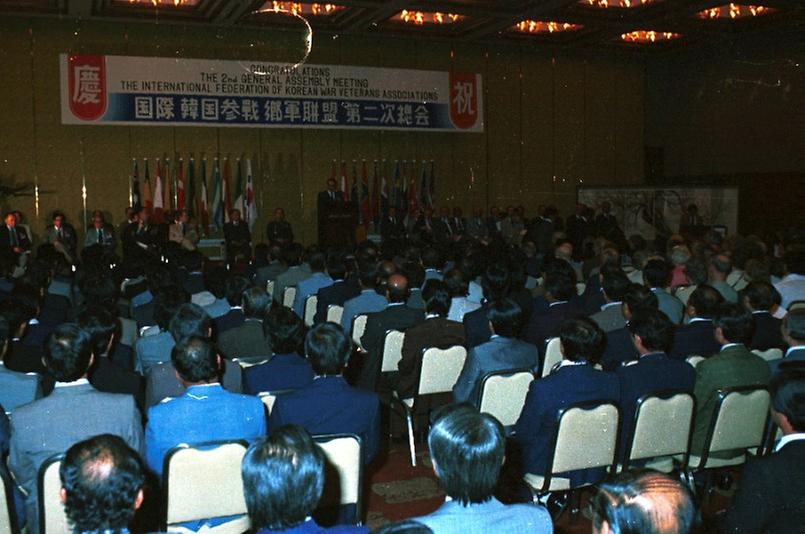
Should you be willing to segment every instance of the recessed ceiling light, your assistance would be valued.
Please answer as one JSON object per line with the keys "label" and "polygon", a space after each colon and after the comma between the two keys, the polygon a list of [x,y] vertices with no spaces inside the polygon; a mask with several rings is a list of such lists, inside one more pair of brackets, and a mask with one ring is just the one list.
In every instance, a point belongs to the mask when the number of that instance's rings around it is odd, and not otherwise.
{"label": "recessed ceiling light", "polygon": [[778,10],[760,5],[747,5],[730,3],[724,5],[703,10],[697,13],[696,16],[703,19],[733,19],[755,17],[771,13]]}
{"label": "recessed ceiling light", "polygon": [[626,33],[621,35],[621,40],[632,43],[649,43],[674,40],[682,37],[681,34],[673,32],[664,32],[649,30],[638,30]]}
{"label": "recessed ceiling light", "polygon": [[555,33],[579,30],[583,25],[565,22],[549,21],[523,20],[510,28],[511,31],[521,33],[532,34]]}
{"label": "recessed ceiling light", "polygon": [[603,9],[610,8],[628,9],[638,7],[656,2],[658,0],[579,0],[579,4]]}
{"label": "recessed ceiling light", "polygon": [[457,14],[441,12],[430,12],[402,10],[390,19],[395,22],[416,25],[447,25],[459,22],[465,18],[465,16]]}
{"label": "recessed ceiling light", "polygon": [[258,14],[283,13],[290,13],[294,15],[317,16],[329,16],[347,8],[342,5],[330,3],[319,3],[293,2],[270,0],[264,3],[257,11]]}

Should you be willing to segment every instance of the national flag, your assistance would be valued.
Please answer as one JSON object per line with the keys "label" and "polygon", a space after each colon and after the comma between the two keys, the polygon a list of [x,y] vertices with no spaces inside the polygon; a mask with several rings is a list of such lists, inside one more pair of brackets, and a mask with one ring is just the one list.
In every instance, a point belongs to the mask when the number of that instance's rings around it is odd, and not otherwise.
{"label": "national flag", "polygon": [[223,222],[229,222],[229,216],[232,209],[231,183],[230,178],[228,157],[224,158],[223,178],[221,182],[223,209]]}
{"label": "national flag", "polygon": [[405,213],[401,205],[402,203],[404,206],[404,200],[402,199],[401,172],[400,161],[396,159],[392,178],[391,191],[391,199],[390,205],[396,208],[399,214]]}
{"label": "national flag", "polygon": [[357,165],[357,161],[353,159],[352,178],[350,196],[352,200],[355,204],[355,209],[357,213],[357,217],[358,223],[361,223],[361,214],[362,216],[361,207],[361,202],[359,190],[358,186]]}
{"label": "national flag", "polygon": [[246,186],[244,202],[245,203],[244,216],[251,230],[256,222],[258,215],[253,183],[252,164],[251,159],[247,159],[246,164]]}
{"label": "national flag", "polygon": [[379,190],[378,161],[374,159],[373,166],[373,170],[371,194],[370,207],[371,217],[376,226],[379,222]]}
{"label": "national flag", "polygon": [[331,163],[331,170],[329,179],[337,182],[337,162],[334,158]]}
{"label": "national flag", "polygon": [[183,159],[179,158],[178,162],[178,166],[176,170],[176,209],[179,211],[185,209],[185,192],[184,169]]}
{"label": "national flag", "polygon": [[204,158],[201,163],[200,172],[200,192],[197,209],[204,231],[205,236],[209,236],[209,211],[208,192],[206,178],[206,158]]}
{"label": "national flag", "polygon": [[347,182],[347,171],[346,162],[342,160],[341,167],[341,190],[343,194],[345,203],[350,200],[350,193]]}
{"label": "national flag", "polygon": [[368,225],[369,221],[372,219],[371,214],[371,209],[368,178],[366,161],[362,159],[362,171],[360,191],[360,200],[361,222]]}
{"label": "national flag", "polygon": [[232,198],[234,199],[233,208],[239,210],[245,217],[244,208],[244,197],[243,182],[242,163],[240,158],[237,158],[236,163],[236,172],[235,187],[233,190]]}
{"label": "national flag", "polygon": [[163,209],[167,212],[171,211],[173,203],[171,193],[172,188],[171,184],[172,180],[172,173],[173,169],[170,164],[170,160],[166,158],[164,167],[163,188],[164,199],[163,202]]}
{"label": "national flag", "polygon": [[381,171],[381,180],[379,200],[379,207],[381,216],[384,217],[388,214],[389,200],[389,193],[388,186],[386,178],[385,165],[385,161],[383,161]]}
{"label": "national flag", "polygon": [[410,211],[416,210],[418,206],[417,199],[416,169],[416,161],[414,160],[411,164],[411,168],[409,178],[408,201],[408,207]]}
{"label": "national flag", "polygon": [[150,179],[149,167],[147,157],[144,161],[145,163],[143,191],[142,198],[145,204],[144,209],[150,212],[153,208],[153,200]]}
{"label": "national flag", "polygon": [[156,224],[161,224],[163,221],[163,211],[164,207],[163,200],[163,192],[162,171],[159,157],[156,161],[156,171],[155,184],[153,192],[153,219]]}
{"label": "national flag", "polygon": [[223,202],[221,176],[218,158],[214,158],[212,190],[212,204],[210,208],[212,215],[212,226],[215,228],[222,228],[224,220],[223,209],[224,209]]}
{"label": "national flag", "polygon": [[142,207],[141,200],[139,179],[138,166],[137,160],[133,158],[133,166],[131,179],[130,200],[130,204],[136,211]]}
{"label": "national flag", "polygon": [[190,216],[194,217],[197,213],[195,201],[195,176],[194,159],[192,156],[188,163],[188,174],[186,198],[186,208]]}
{"label": "national flag", "polygon": [[427,186],[427,166],[424,159],[421,163],[421,169],[419,183],[419,203],[422,208],[432,207],[432,200],[429,194],[429,190]]}
{"label": "national flag", "polygon": [[430,201],[430,206],[433,207],[433,199],[435,196],[435,165],[433,159],[430,162],[430,173],[428,189],[428,193]]}

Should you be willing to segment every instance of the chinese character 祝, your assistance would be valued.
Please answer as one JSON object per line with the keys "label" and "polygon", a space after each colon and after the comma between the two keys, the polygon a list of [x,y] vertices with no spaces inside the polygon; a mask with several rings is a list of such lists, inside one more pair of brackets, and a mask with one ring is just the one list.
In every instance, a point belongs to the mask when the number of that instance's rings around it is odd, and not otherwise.
{"label": "chinese character \u795d", "polygon": [[456,109],[459,114],[475,115],[475,110],[472,105],[474,88],[472,83],[468,82],[460,82],[455,84],[454,88],[456,93],[453,99]]}

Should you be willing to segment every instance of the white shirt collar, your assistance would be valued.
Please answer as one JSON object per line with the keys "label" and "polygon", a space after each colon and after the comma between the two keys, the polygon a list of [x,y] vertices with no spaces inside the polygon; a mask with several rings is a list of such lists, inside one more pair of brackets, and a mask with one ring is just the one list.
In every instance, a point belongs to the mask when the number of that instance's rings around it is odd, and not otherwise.
{"label": "white shirt collar", "polygon": [[742,343],[727,343],[723,345],[720,350],[722,351],[734,346],[744,346],[744,344]]}
{"label": "white shirt collar", "polygon": [[563,359],[558,363],[558,368],[564,367],[567,366],[577,366],[586,365],[587,363],[588,362],[582,360],[580,361],[576,361],[576,362],[564,359]]}
{"label": "white shirt collar", "polygon": [[549,307],[552,307],[556,305],[567,303],[569,301],[563,300],[561,301],[556,301],[549,304]]}
{"label": "white shirt collar", "polygon": [[53,388],[61,388],[72,387],[77,386],[88,385],[89,383],[88,379],[82,378],[71,382],[56,382]]}
{"label": "white shirt collar", "polygon": [[711,319],[703,317],[695,317],[691,319],[690,318],[689,324],[691,323],[698,322],[711,321]]}
{"label": "white shirt collar", "polygon": [[614,306],[620,306],[622,303],[622,301],[615,301],[604,304],[600,308],[600,310],[603,311],[608,308],[610,308]]}
{"label": "white shirt collar", "polygon": [[805,345],[802,345],[798,346],[793,346],[789,347],[785,353],[784,357],[788,357],[791,353],[800,350],[805,350]]}
{"label": "white shirt collar", "polygon": [[401,306],[407,304],[404,302],[394,302],[392,303],[388,303],[387,307],[397,306]]}
{"label": "white shirt collar", "polygon": [[771,313],[767,310],[756,310],[752,312],[753,315],[758,314],[767,314]]}
{"label": "white shirt collar", "polygon": [[433,313],[431,314],[427,314],[425,317],[426,321],[428,319],[434,318],[438,318],[439,316],[439,314]]}
{"label": "white shirt collar", "polygon": [[773,452],[777,452],[781,449],[787,444],[796,441],[805,440],[805,433],[800,432],[798,433],[794,433],[787,435],[783,436],[777,443]]}

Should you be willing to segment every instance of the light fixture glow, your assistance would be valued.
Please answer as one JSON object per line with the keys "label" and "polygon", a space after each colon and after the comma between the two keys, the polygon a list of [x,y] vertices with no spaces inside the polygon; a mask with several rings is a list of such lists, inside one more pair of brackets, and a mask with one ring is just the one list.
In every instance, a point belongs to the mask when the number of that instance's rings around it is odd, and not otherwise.
{"label": "light fixture glow", "polygon": [[584,5],[602,9],[613,8],[627,9],[632,8],[639,7],[643,5],[654,3],[657,0],[579,0],[579,3]]}
{"label": "light fixture glow", "polygon": [[301,15],[310,16],[328,16],[347,8],[342,5],[331,3],[309,3],[269,0],[259,8],[258,13],[289,13],[295,16]]}
{"label": "light fixture glow", "polygon": [[771,13],[777,10],[761,5],[749,5],[730,3],[720,6],[706,9],[701,11],[696,14],[697,18],[708,19],[733,19],[755,17]]}
{"label": "light fixture glow", "polygon": [[393,16],[391,20],[399,22],[416,25],[447,25],[456,23],[464,19],[465,16],[451,13],[415,11],[403,10]]}
{"label": "light fixture glow", "polygon": [[511,27],[511,31],[530,34],[555,33],[579,30],[583,25],[565,22],[548,21],[524,20]]}
{"label": "light fixture glow", "polygon": [[155,7],[194,7],[199,4],[200,0],[127,0],[127,3],[141,5],[151,5]]}
{"label": "light fixture glow", "polygon": [[673,32],[662,32],[650,30],[638,30],[626,33],[621,35],[621,40],[632,43],[652,43],[662,41],[668,41],[681,38],[681,34]]}

